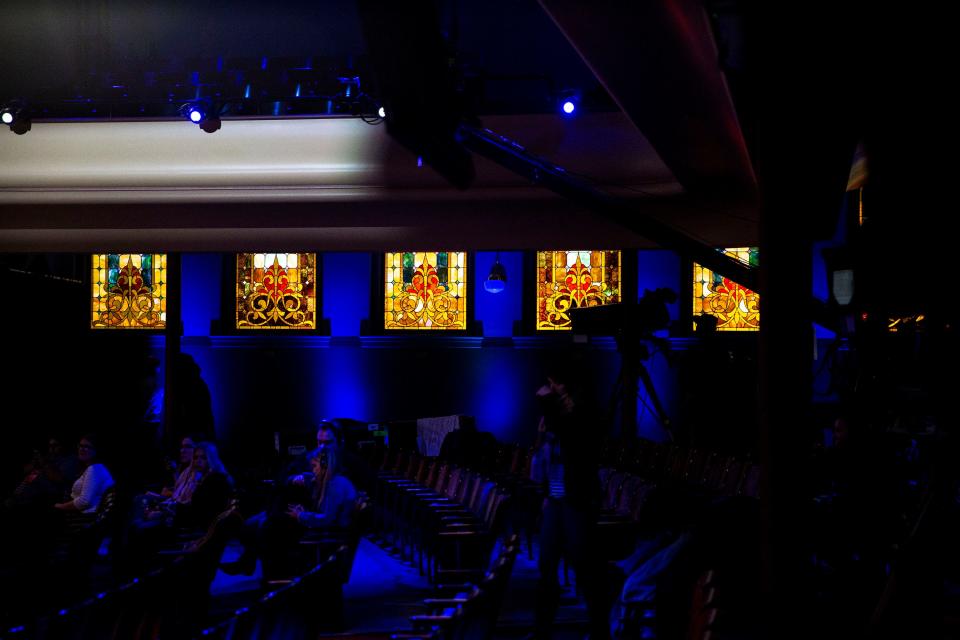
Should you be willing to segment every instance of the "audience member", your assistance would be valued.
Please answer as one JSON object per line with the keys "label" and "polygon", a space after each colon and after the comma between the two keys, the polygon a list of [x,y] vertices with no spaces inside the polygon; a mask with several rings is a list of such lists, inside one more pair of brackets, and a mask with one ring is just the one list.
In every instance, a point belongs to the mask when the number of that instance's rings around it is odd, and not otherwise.
{"label": "audience member", "polygon": [[62,499],[68,488],[78,477],[80,470],[80,463],[76,455],[68,454],[59,436],[50,436],[46,452],[35,451],[33,458],[24,468],[24,476],[12,494],[4,503],[7,508],[27,507],[47,507]]}
{"label": "audience member", "polygon": [[541,582],[537,597],[534,637],[549,639],[561,592],[557,574],[561,558],[566,558],[573,564],[578,584],[587,602],[591,638],[600,639],[608,637],[606,596],[604,587],[602,567],[594,545],[596,523],[600,504],[600,486],[598,472],[597,416],[571,375],[561,368],[555,368],[536,394],[543,418],[545,434],[549,434],[549,455],[544,461],[542,474],[546,498],[543,503],[539,566]]}
{"label": "audience member", "polygon": [[194,491],[203,478],[201,473],[194,467],[193,462],[196,445],[193,436],[185,436],[181,441],[178,458],[171,470],[172,486],[162,488],[159,493],[149,491],[136,497],[134,501],[135,506],[131,525],[135,528],[147,528],[159,524],[166,519],[172,520],[177,505],[186,505],[192,501]]}
{"label": "audience member", "polygon": [[200,479],[200,475],[193,465],[193,460],[197,442],[200,441],[198,437],[187,435],[180,440],[179,457],[172,469],[173,485],[169,487],[163,487],[159,495],[168,500],[182,504],[189,502]]}
{"label": "audience member", "polygon": [[53,505],[57,509],[66,512],[78,512],[88,514],[95,513],[104,494],[114,483],[112,476],[105,466],[99,462],[98,451],[99,443],[97,437],[92,434],[87,434],[80,439],[78,446],[78,459],[84,470],[74,483],[70,491],[70,499]]}
{"label": "audience member", "polygon": [[316,438],[316,449],[309,451],[302,456],[297,458],[287,465],[282,476],[283,481],[288,485],[301,486],[308,486],[313,480],[313,475],[311,463],[311,457],[316,450],[321,450],[339,446],[339,439],[336,427],[332,422],[322,421],[317,425]]}
{"label": "audience member", "polygon": [[216,438],[211,397],[208,386],[201,376],[201,370],[192,357],[184,353],[178,353],[173,362],[172,386],[163,393],[170,396],[164,400],[167,417],[167,424],[173,426],[177,433],[195,433],[210,442]]}
{"label": "audience member", "polygon": [[[356,491],[349,479],[339,473],[338,446],[329,444],[311,451],[309,456],[312,472],[310,483],[309,509],[298,503],[288,505],[285,513],[281,515],[262,512],[248,519],[245,524],[241,539],[245,550],[236,561],[223,564],[222,569],[229,574],[253,574],[258,558],[265,560],[281,555],[303,534],[304,529],[325,529],[333,531],[343,531],[349,524],[356,498]],[[291,479],[295,483],[306,482],[303,475]]]}
{"label": "audience member", "polygon": [[305,509],[301,504],[290,505],[286,514],[309,529],[345,529],[349,524],[357,494],[351,481],[339,473],[338,447],[316,449],[310,457],[310,461],[313,474],[313,481],[310,510]]}
{"label": "audience member", "polygon": [[495,438],[491,433],[478,431],[473,416],[462,416],[459,428],[448,432],[442,442],[439,453],[440,458],[451,464],[483,473],[489,472],[495,461],[497,450],[497,443]]}
{"label": "audience member", "polygon": [[[209,442],[199,442],[195,444],[191,468],[196,478],[196,484],[188,501],[176,503],[173,525],[192,529],[205,530],[221,512],[228,507],[233,490],[232,480],[220,459],[216,446]],[[181,494],[181,498],[187,497]]]}

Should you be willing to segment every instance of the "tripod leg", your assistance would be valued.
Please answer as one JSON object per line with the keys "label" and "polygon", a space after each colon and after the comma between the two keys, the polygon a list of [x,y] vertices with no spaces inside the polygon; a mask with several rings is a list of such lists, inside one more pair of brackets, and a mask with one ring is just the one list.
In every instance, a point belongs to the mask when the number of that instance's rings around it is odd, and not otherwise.
{"label": "tripod leg", "polygon": [[661,423],[670,440],[674,441],[674,435],[672,431],[670,420],[657,394],[652,380],[647,369],[643,363],[639,361],[637,369],[638,378],[643,384],[652,402]]}

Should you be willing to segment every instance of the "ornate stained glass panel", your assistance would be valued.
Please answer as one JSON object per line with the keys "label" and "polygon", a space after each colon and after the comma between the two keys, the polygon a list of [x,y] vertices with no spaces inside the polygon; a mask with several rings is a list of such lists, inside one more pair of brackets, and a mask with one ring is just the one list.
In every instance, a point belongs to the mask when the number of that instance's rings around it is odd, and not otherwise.
{"label": "ornate stained glass panel", "polygon": [[310,330],[316,328],[316,253],[238,253],[237,261],[236,325],[238,329],[289,329]]}
{"label": "ornate stained glass panel", "polygon": [[571,326],[569,311],[575,308],[619,303],[621,299],[621,252],[616,250],[606,251],[554,251],[537,251],[537,330],[569,330]]}
{"label": "ornate stained glass panel", "polygon": [[166,327],[167,277],[167,254],[93,254],[92,259],[92,312],[91,327],[95,329],[162,329]]}
{"label": "ornate stained glass panel", "polygon": [[384,323],[384,329],[439,330],[466,330],[467,306],[467,257],[465,252],[439,252],[386,252],[385,257]]}
{"label": "ornate stained glass panel", "polygon": [[[759,298],[758,294],[694,262],[693,277],[693,313],[695,317],[706,313],[717,317],[717,331],[758,331],[760,321]],[[718,249],[719,251],[751,266],[758,266],[758,249],[754,247]]]}

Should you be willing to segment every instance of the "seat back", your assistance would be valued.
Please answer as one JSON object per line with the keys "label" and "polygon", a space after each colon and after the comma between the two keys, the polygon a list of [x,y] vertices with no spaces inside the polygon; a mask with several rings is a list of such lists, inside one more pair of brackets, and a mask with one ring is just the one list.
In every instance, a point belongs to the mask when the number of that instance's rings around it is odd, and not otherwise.
{"label": "seat back", "polygon": [[519,548],[519,538],[513,535],[501,548],[489,571],[479,584],[478,594],[463,605],[465,616],[461,637],[465,640],[489,640],[493,636],[506,593],[509,580]]}
{"label": "seat back", "polygon": [[423,457],[417,452],[413,452],[410,456],[405,473],[404,472],[405,477],[412,480],[415,479],[419,471]]}
{"label": "seat back", "polygon": [[496,484],[491,481],[484,481],[481,485],[478,493],[476,503],[470,508],[479,518],[484,519],[489,508],[491,501],[496,497]]}
{"label": "seat back", "polygon": [[351,575],[354,562],[361,538],[372,529],[372,506],[367,495],[362,493],[357,496],[346,537],[346,548],[341,555],[341,578],[343,583],[347,583]]}
{"label": "seat back", "polygon": [[472,511],[476,513],[482,491],[483,491],[484,486],[488,481],[476,474],[474,483],[464,501],[464,504]]}
{"label": "seat back", "polygon": [[238,610],[228,618],[202,631],[197,637],[231,640],[253,640],[279,638],[315,638],[322,629],[324,621],[342,617],[342,603],[339,595],[341,586],[340,579],[342,563],[341,556],[346,553],[346,547],[342,547],[333,554],[303,574],[288,581],[263,596],[250,606]]}
{"label": "seat back", "polygon": [[459,468],[455,468],[450,473],[442,494],[451,499],[455,499],[459,489],[463,470]]}
{"label": "seat back", "polygon": [[716,589],[714,583],[714,570],[708,570],[700,575],[694,588],[689,615],[689,624],[687,630],[687,640],[709,640],[715,627],[719,611],[716,602]]}
{"label": "seat back", "polygon": [[616,471],[608,475],[605,495],[603,497],[603,507],[607,509],[614,509],[618,506],[622,485],[626,474],[620,471]]}
{"label": "seat back", "polygon": [[426,472],[426,476],[419,483],[427,487],[431,487],[435,484],[437,476],[441,467],[441,461],[435,457],[431,459]]}
{"label": "seat back", "polygon": [[468,505],[472,496],[473,491],[479,480],[479,474],[472,472],[465,472],[459,488],[455,500],[464,505]]}
{"label": "seat back", "polygon": [[451,469],[450,465],[446,463],[442,463],[434,479],[434,483],[430,487],[437,493],[442,494],[448,480]]}

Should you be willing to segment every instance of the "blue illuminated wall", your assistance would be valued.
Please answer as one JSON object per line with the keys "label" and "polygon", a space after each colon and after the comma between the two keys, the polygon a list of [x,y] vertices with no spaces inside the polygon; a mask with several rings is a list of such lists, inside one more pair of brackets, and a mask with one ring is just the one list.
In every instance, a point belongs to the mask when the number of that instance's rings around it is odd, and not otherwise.
{"label": "blue illuminated wall", "polygon": [[[516,323],[522,320],[524,286],[523,251],[499,253],[509,278],[506,290],[496,295],[484,291],[482,284],[495,260],[495,252],[478,252],[473,255],[474,319],[483,325],[483,337],[419,336],[359,336],[361,321],[368,317],[374,275],[370,253],[322,252],[322,310],[330,325],[330,336],[303,335],[292,332],[211,336],[211,322],[220,316],[221,288],[230,283],[220,254],[183,254],[184,336],[181,349],[195,359],[211,392],[218,434],[225,448],[246,458],[250,452],[272,447],[272,432],[307,429],[319,419],[339,417],[376,422],[465,413],[476,417],[478,428],[492,432],[500,441],[527,443],[533,440],[538,419],[533,394],[544,378],[546,363],[563,357],[572,344],[572,335],[511,337]],[[580,350],[588,354],[579,361],[587,369],[593,398],[605,408],[620,368],[620,355],[611,339],[602,339]],[[641,251],[638,294],[661,287],[679,288],[680,260],[669,251]],[[672,410],[675,376],[661,356],[646,362],[661,400]],[[638,400],[640,435],[659,440],[665,437],[652,413]]]}
{"label": "blue illuminated wall", "polygon": [[646,290],[654,291],[659,288],[668,288],[678,294],[678,302],[667,306],[673,323],[680,318],[680,297],[683,291],[681,277],[684,272],[679,255],[674,252],[666,250],[642,250],[637,252],[638,259],[637,298],[642,297]]}
{"label": "blue illuminated wall", "polygon": [[[512,335],[514,321],[520,318],[522,313],[523,273],[523,252],[499,252],[500,261],[507,273],[507,285],[504,291],[494,294],[484,291],[483,282],[489,274],[497,254],[493,252],[475,252],[474,258],[475,296],[475,319],[483,324],[484,337],[508,337]],[[529,278],[533,274],[526,274]]]}
{"label": "blue illuminated wall", "polygon": [[319,291],[322,296],[324,316],[330,320],[331,336],[355,336],[359,335],[361,321],[368,317],[370,308],[370,288],[373,283],[371,269],[371,255],[367,253],[327,252],[319,256],[323,263],[322,285]]}
{"label": "blue illuminated wall", "polygon": [[187,253],[181,255],[183,336],[210,336],[211,322],[219,318],[220,314],[223,255],[216,253]]}

